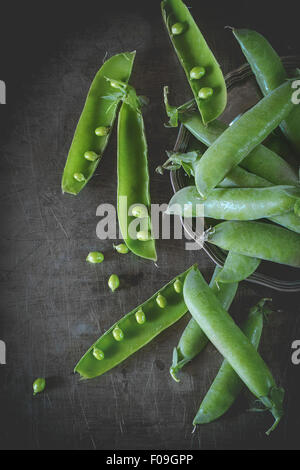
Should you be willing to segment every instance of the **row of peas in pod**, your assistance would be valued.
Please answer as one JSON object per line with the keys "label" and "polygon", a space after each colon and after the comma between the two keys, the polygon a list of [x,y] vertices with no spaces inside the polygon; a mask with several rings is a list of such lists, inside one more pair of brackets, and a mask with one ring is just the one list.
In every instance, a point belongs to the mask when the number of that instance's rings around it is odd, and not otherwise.
{"label": "row of peas in pod", "polygon": [[[297,164],[293,166],[285,158],[285,149],[291,144],[296,158],[299,153],[300,108],[292,100],[294,90],[277,54],[262,36],[252,31],[233,30],[256,76],[263,95],[258,103],[229,127],[219,120],[227,105],[227,90],[222,70],[183,0],[164,0],[161,5],[163,21],[192,91],[194,99],[178,107],[170,105],[167,86],[164,90],[164,100],[170,127],[184,126],[194,138],[193,145],[187,153],[168,152],[168,159],[157,171],[183,169],[188,176],[190,184],[176,193],[169,204],[167,213],[191,217],[196,216],[199,203],[204,209],[204,214],[212,223],[206,234],[207,242],[218,246],[228,254],[223,268],[217,267],[208,286],[196,265],[175,278],[146,301],[119,320],[89,349],[74,370],[87,380],[98,377],[115,367],[189,312],[191,318],[173,351],[170,363],[170,376],[178,383],[181,369],[202,352],[211,341],[223,356],[225,361],[195,416],[194,425],[211,422],[223,415],[232,405],[245,385],[256,398],[260,407],[270,411],[275,419],[268,433],[276,427],[283,415],[284,390],[277,384],[270,370],[258,352],[265,316],[271,313],[267,299],[262,299],[251,309],[246,321],[240,328],[227,313],[241,283],[257,270],[262,260],[300,268],[300,190]],[[92,85],[72,143],[62,181],[63,192],[77,195],[92,177],[107,145],[118,110],[118,217],[125,244],[115,248],[122,254],[130,251],[140,257],[155,261],[157,257],[154,241],[151,236],[149,177],[146,139],[141,107],[145,102],[129,84],[135,53],[124,53],[111,58],[102,66]],[[129,229],[133,222],[141,227],[134,238]],[[92,253],[88,261],[97,263],[98,255]],[[282,134],[276,137],[276,148],[274,131],[282,128]],[[124,207],[124,196],[130,202]]]}

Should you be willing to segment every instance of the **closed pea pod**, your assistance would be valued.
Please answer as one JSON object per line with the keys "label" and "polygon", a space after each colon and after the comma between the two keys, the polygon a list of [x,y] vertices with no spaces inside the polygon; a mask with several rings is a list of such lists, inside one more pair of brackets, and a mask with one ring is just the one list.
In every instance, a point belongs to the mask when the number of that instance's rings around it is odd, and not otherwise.
{"label": "closed pea pod", "polygon": [[268,432],[269,433],[277,426],[283,415],[283,403],[284,393],[282,389],[278,388],[270,370],[249,340],[236,324],[223,307],[212,291],[207,285],[198,269],[194,267],[187,276],[184,286],[184,298],[187,306],[190,312],[203,330],[209,339],[224,357],[253,394],[266,406],[274,416],[275,422]]}
{"label": "closed pea pod", "polygon": [[[115,55],[105,62],[95,77],[90,89],[88,95],[83,111],[77,126],[68,156],[62,179],[62,190],[64,192],[76,195],[84,188],[93,175],[97,167],[109,140],[110,132],[116,116],[118,106],[122,96],[119,92],[112,89],[107,77],[126,82],[129,80],[131,73],[135,56],[135,52]],[[99,130],[102,129],[101,134]]]}
{"label": "closed pea pod", "polygon": [[252,275],[258,268],[262,260],[256,258],[238,254],[233,252],[229,252],[224,265],[221,271],[216,278],[216,283],[225,283],[240,282],[246,279]]}
{"label": "closed pea pod", "polygon": [[[271,45],[263,36],[255,31],[244,29],[233,29],[233,33],[240,45],[242,50],[252,69],[262,92],[266,96],[287,80],[287,74],[280,58]],[[300,135],[299,131],[300,125],[300,106],[296,106],[292,112],[281,124],[281,128],[288,139],[297,151],[300,152]]]}
{"label": "closed pea pod", "polygon": [[298,203],[300,200],[300,188],[288,186],[279,186],[260,188],[216,188],[211,191],[209,196],[204,200],[200,196],[195,186],[189,186],[180,190],[172,197],[167,210],[167,214],[174,214],[184,216],[197,217],[197,208],[204,207],[204,216],[215,219],[230,220],[253,220],[271,217],[294,211],[298,212]]}
{"label": "closed pea pod", "polygon": [[[225,81],[220,66],[212,53],[186,5],[180,0],[164,0],[161,5],[163,17],[176,53],[185,72],[196,101],[204,123],[206,124],[220,116],[226,107],[227,99],[227,91]],[[205,100],[199,94],[200,90],[208,88],[213,92],[204,92]]]}
{"label": "closed pea pod", "polygon": [[[173,358],[172,365],[170,369],[170,373],[173,379],[177,382],[179,382],[178,373],[184,366],[198,355],[207,345],[209,341],[207,337],[194,318],[191,318],[183,333],[177,346],[173,352]],[[216,277],[222,272],[220,267],[216,267],[210,283],[210,287],[218,298],[226,310],[228,310],[235,297],[238,287],[238,283],[226,284],[227,285],[221,284],[219,287],[216,283]]]}
{"label": "closed pea pod", "polygon": [[[215,379],[201,404],[192,424],[196,425],[210,423],[225,414],[234,403],[243,388],[243,383],[231,366],[229,362],[225,359]],[[242,330],[257,351],[262,333],[264,320],[264,316],[271,312],[265,305],[267,299],[263,299],[253,308],[252,308]]]}
{"label": "closed pea pod", "polygon": [[261,222],[249,221],[250,222],[228,221],[219,224],[213,228],[208,236],[208,242],[216,245],[223,249],[244,255],[295,267],[300,267],[300,235],[284,228],[277,226]]}
{"label": "closed pea pod", "polygon": [[[94,378],[103,374],[116,366],[147,344],[158,335],[176,322],[188,311],[183,299],[183,292],[177,293],[174,288],[174,284],[178,280],[183,284],[189,270],[178,276],[156,293],[149,299],[141,305],[134,309],[109,329],[86,353],[76,366],[75,371],[85,378]],[[167,306],[163,309],[158,305],[156,300],[159,295],[163,296],[167,301]],[[95,358],[93,352],[96,347],[104,353],[104,358],[100,361]],[[123,334],[122,341],[117,341],[113,333],[117,330],[121,330]]]}
{"label": "closed pea pod", "polygon": [[[128,248],[135,254],[140,257],[156,261],[157,257],[155,245],[155,241],[151,237],[150,205],[151,205],[149,183],[148,158],[148,150],[140,102],[133,89],[130,87],[122,105],[119,115],[118,130],[118,216],[121,232],[124,240]],[[135,222],[140,222],[142,229],[133,235],[130,229]],[[135,216],[129,213],[130,209],[134,209]]]}
{"label": "closed pea pod", "polygon": [[259,144],[274,130],[285,117],[287,117],[295,105],[292,103],[292,88],[290,82],[286,82],[275,90],[242,116],[218,138],[204,154],[197,164],[195,171],[195,178],[196,186],[201,196],[206,198],[209,194],[224,178],[229,171],[236,166]]}

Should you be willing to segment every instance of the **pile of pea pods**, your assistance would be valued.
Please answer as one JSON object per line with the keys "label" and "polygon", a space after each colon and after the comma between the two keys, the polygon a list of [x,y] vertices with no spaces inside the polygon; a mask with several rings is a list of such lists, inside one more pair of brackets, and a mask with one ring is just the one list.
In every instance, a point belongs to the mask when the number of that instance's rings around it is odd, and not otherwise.
{"label": "pile of pea pods", "polygon": [[[163,21],[194,96],[193,100],[178,107],[170,105],[167,86],[164,90],[164,103],[171,128],[182,124],[195,138],[194,148],[185,154],[169,152],[167,161],[159,167],[158,171],[183,169],[192,183],[175,194],[168,206],[168,214],[196,217],[198,204],[204,205],[204,216],[216,222],[206,234],[206,241],[228,252],[224,267],[216,267],[209,286],[196,266],[190,267],[108,329],[90,348],[74,368],[85,379],[96,378],[115,367],[189,312],[192,316],[173,353],[170,369],[171,377],[178,383],[180,370],[197,356],[210,341],[224,357],[224,363],[202,402],[193,422],[194,426],[212,422],[226,413],[245,386],[253,393],[260,409],[270,410],[275,420],[267,435],[277,426],[284,413],[284,391],[275,381],[270,370],[258,352],[265,316],[271,312],[267,299],[263,299],[251,309],[244,325],[240,329],[228,313],[241,282],[253,274],[263,260],[300,268],[300,189],[298,168],[287,162],[285,151],[289,154],[292,147],[295,158],[300,157],[300,107],[293,99],[293,77],[288,77],[280,58],[265,38],[255,31],[232,29],[233,33],[252,69],[262,93],[262,99],[229,127],[218,119],[227,106],[227,90],[222,70],[183,0],[164,0],[161,5]],[[92,84],[72,142],[62,180],[62,192],[78,195],[92,177],[104,153],[115,121],[118,115],[118,218],[124,242],[114,248],[122,255],[132,254],[153,261],[157,259],[155,241],[152,237],[151,208],[147,143],[142,111],[148,100],[139,96],[129,82],[136,54],[127,52],[113,56],[101,67]],[[101,263],[105,259],[101,253],[93,252],[86,258],[89,263]],[[112,274],[108,285],[113,292],[119,288],[119,277]],[[133,221],[140,227],[134,238],[128,229]],[[280,155],[274,151],[275,141],[280,141]],[[125,197],[128,201],[129,213],[123,203]]]}

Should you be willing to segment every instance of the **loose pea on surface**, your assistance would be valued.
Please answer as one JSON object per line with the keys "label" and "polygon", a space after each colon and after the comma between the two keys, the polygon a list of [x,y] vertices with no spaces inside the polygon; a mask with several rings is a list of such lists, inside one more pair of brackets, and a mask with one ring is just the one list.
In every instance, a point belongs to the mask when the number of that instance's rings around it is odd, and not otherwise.
{"label": "loose pea on surface", "polygon": [[34,396],[38,394],[43,392],[44,391],[46,386],[46,382],[44,378],[39,378],[34,381],[33,386]]}
{"label": "loose pea on surface", "polygon": [[113,336],[115,340],[119,342],[123,340],[124,338],[124,334],[122,330],[118,327],[116,327],[113,331]]}
{"label": "loose pea on surface", "polygon": [[184,24],[177,22],[179,23],[176,23],[172,26],[171,31],[172,29],[172,34],[175,35],[179,35],[183,33],[184,29]]}
{"label": "loose pea on surface", "polygon": [[213,95],[213,89],[208,87],[203,87],[205,88],[201,88],[198,94],[199,98],[205,100],[209,98]]}
{"label": "loose pea on surface", "polygon": [[149,232],[147,231],[141,231],[137,233],[137,239],[140,241],[145,241],[143,242],[149,241],[151,237],[150,236]]}
{"label": "loose pea on surface", "polygon": [[87,160],[93,162],[99,159],[99,155],[96,153],[92,151],[87,151],[86,153],[85,151],[84,158]]}
{"label": "loose pea on surface", "polygon": [[86,261],[92,264],[99,264],[103,262],[104,261],[104,257],[103,253],[99,252],[91,252],[87,257]]}
{"label": "loose pea on surface", "polygon": [[84,175],[80,173],[75,173],[73,176],[76,181],[81,182],[85,182],[85,180],[86,180]]}
{"label": "loose pea on surface", "polygon": [[129,251],[128,247],[124,244],[120,244],[116,246],[114,244],[114,248],[118,253],[123,254],[128,254],[129,252]]}
{"label": "loose pea on surface", "polygon": [[178,279],[177,279],[174,284],[174,288],[175,292],[179,294],[180,293],[182,292],[183,288],[182,282]]}
{"label": "loose pea on surface", "polygon": [[112,292],[113,292],[118,289],[119,285],[120,285],[120,281],[118,276],[114,274],[109,278],[108,285]]}
{"label": "loose pea on surface", "polygon": [[99,349],[95,347],[93,351],[93,356],[99,361],[103,360],[105,356],[102,350]]}
{"label": "loose pea on surface", "polygon": [[163,295],[159,294],[156,300],[157,303],[159,307],[163,309],[164,308],[167,306],[167,301],[166,299]]}
{"label": "loose pea on surface", "polygon": [[145,323],[146,321],[146,317],[142,309],[141,309],[136,312],[135,316],[137,323],[141,325]]}
{"label": "loose pea on surface", "polygon": [[204,67],[198,66],[196,67],[194,67],[190,72],[190,78],[194,80],[198,80],[202,78],[205,75],[206,71]]}
{"label": "loose pea on surface", "polygon": [[110,127],[106,127],[102,126],[97,128],[96,127],[95,134],[99,137],[103,137],[108,135],[110,131]]}
{"label": "loose pea on surface", "polygon": [[137,218],[144,218],[148,217],[148,209],[144,206],[135,206],[132,210],[132,215]]}

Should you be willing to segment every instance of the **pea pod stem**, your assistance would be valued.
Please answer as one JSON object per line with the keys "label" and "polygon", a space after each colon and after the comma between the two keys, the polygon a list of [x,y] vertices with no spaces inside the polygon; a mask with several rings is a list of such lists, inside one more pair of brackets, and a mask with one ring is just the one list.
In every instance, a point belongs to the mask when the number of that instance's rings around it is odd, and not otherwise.
{"label": "pea pod stem", "polygon": [[[224,360],[220,370],[201,404],[193,423],[195,425],[211,423],[226,413],[234,403],[243,388],[243,383],[239,377],[233,369],[228,361]],[[262,333],[264,320],[265,316],[270,314],[270,310],[265,304],[270,299],[262,299],[256,306],[252,308],[242,330],[253,346],[257,350],[260,342]]]}
{"label": "pea pod stem", "polygon": [[[117,80],[121,80],[127,83],[130,78],[135,57],[135,52],[130,53],[124,53],[116,55],[107,60],[95,76],[87,97],[86,102],[77,126],[69,152],[62,179],[62,192],[77,195],[87,184],[92,177],[98,165],[107,146],[122,95],[111,87],[107,77]],[[95,131],[100,128],[107,128],[107,132],[102,135],[97,135]]]}
{"label": "pea pod stem", "polygon": [[227,312],[206,283],[198,268],[193,268],[187,275],[184,285],[184,299],[189,310],[192,315],[209,339],[229,363],[240,378],[254,395],[270,410],[274,417],[275,422],[269,432],[277,426],[283,414],[283,402],[284,394],[283,390],[278,388],[272,375],[269,369],[249,340],[236,324]]}
{"label": "pea pod stem", "polygon": [[[190,269],[178,276],[161,289],[145,302],[134,309],[116,323],[94,344],[91,347],[79,362],[75,368],[75,372],[79,373],[83,379],[91,379],[100,376],[115,367],[151,341],[163,331],[175,323],[186,314],[187,310],[183,297],[183,291],[179,292],[175,288],[175,284],[178,280],[183,284],[186,276]],[[100,350],[103,356],[101,361],[97,360],[93,354],[95,349]],[[157,299],[160,295],[167,301],[163,308],[157,304]],[[141,322],[141,313],[143,314]]]}

